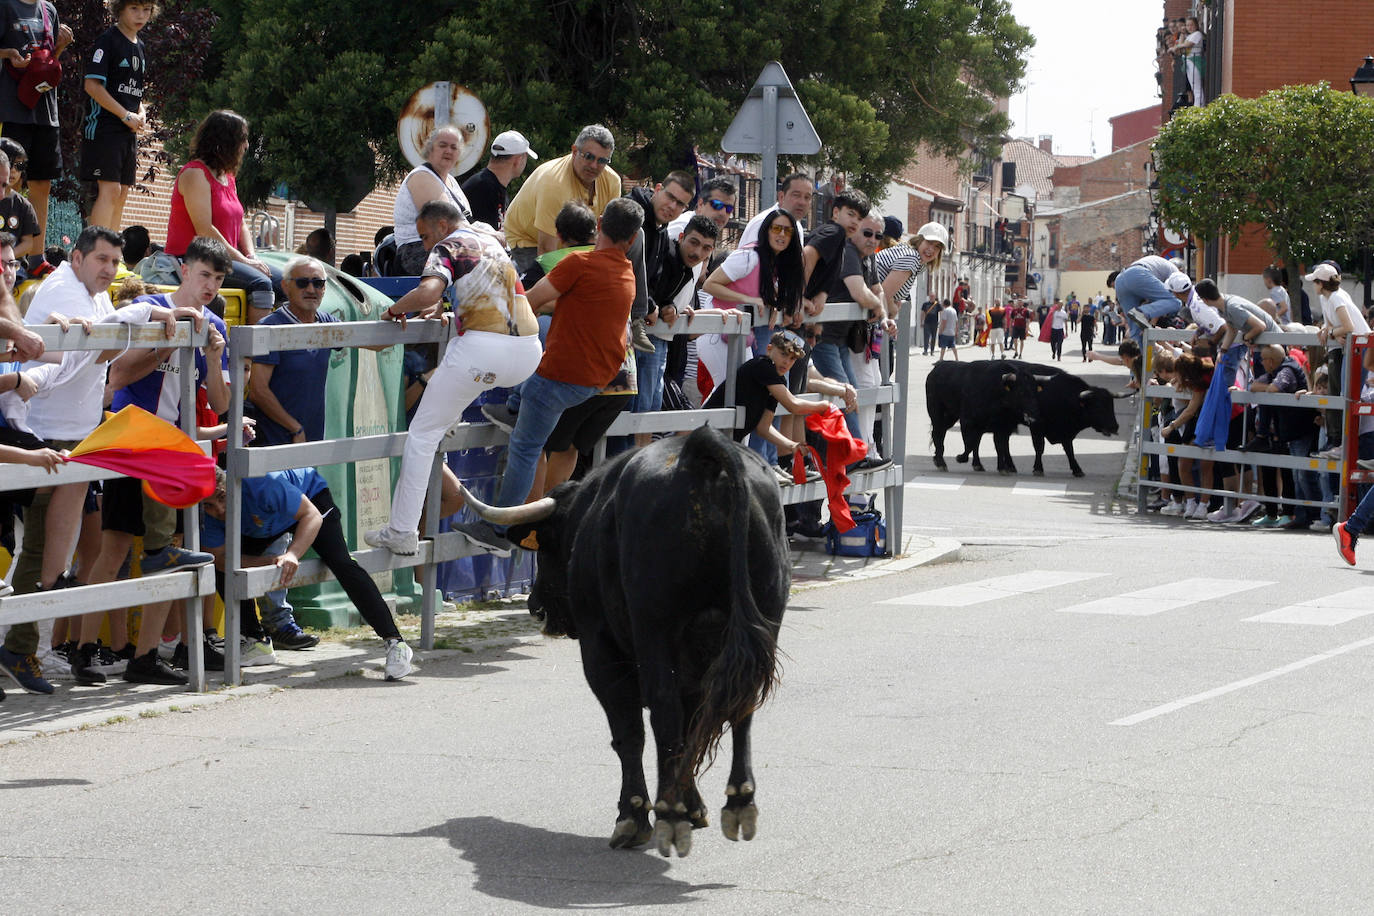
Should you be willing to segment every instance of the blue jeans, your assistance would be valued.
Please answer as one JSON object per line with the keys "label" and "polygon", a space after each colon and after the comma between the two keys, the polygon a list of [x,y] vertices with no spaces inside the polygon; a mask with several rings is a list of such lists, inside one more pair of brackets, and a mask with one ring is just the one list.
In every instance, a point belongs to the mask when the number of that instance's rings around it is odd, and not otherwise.
{"label": "blue jeans", "polygon": [[285,298],[281,291],[281,272],[274,266],[269,265],[270,275],[266,275],[240,262],[235,261],[226,277],[223,285],[228,288],[241,289],[247,292],[250,306],[271,311],[278,297]]}
{"label": "blue jeans", "polygon": [[[846,354],[842,353],[838,344],[822,342],[814,346],[811,355],[811,363],[825,377],[842,383],[846,382],[857,387],[856,380],[853,375]],[[855,412],[845,412],[846,425],[854,439],[863,439]]]}
{"label": "blue jeans", "polygon": [[1354,512],[1350,515],[1345,524],[1348,532],[1355,535],[1360,535],[1364,533],[1374,515],[1374,488],[1371,488],[1360,501]]}
{"label": "blue jeans", "polygon": [[668,341],[658,337],[650,336],[655,348],[653,353],[636,352],[637,393],[630,409],[635,413],[654,412],[662,409],[664,385],[664,375]]}
{"label": "blue jeans", "polygon": [[[778,460],[776,446],[756,433],[751,432],[748,437],[747,444],[749,448],[759,454],[770,464],[776,464]],[[756,328],[753,339],[752,352],[754,356],[762,356],[766,354],[769,341],[766,328]],[[775,417],[773,424],[776,428],[779,420]]]}
{"label": "blue jeans", "polygon": [[[1138,309],[1152,321],[1161,317],[1177,314],[1182,304],[1149,269],[1142,266],[1133,266],[1125,269],[1116,278],[1114,288],[1123,313]],[[1131,336],[1139,343],[1144,331],[1137,322],[1128,322]]]}
{"label": "blue jeans", "polygon": [[[537,319],[539,327],[539,336],[541,347],[545,346],[552,319],[552,315],[539,315]],[[511,388],[506,403],[507,407],[514,413],[518,413],[523,383]]]}
{"label": "blue jeans", "polygon": [[601,388],[549,380],[536,372],[523,383],[521,405],[517,421],[512,431],[507,456],[507,464],[496,503],[498,507],[524,504],[532,486],[540,453],[565,410],[582,403],[599,392]]}
{"label": "blue jeans", "polygon": [[[1294,470],[1293,474],[1297,499],[1305,500],[1322,500],[1322,495],[1317,472],[1308,470]],[[1310,435],[1287,442],[1288,455],[1296,457],[1307,458],[1312,450],[1313,440]],[[1295,506],[1294,514],[1299,520],[1315,521],[1321,511],[1314,506]]]}
{"label": "blue jeans", "polygon": [[[287,629],[295,623],[293,606],[289,603],[286,589],[277,589],[257,599],[257,607],[263,627],[269,635],[275,634]],[[289,548],[293,538],[292,533],[288,532],[280,536],[263,552],[263,556],[273,557],[280,556]]]}

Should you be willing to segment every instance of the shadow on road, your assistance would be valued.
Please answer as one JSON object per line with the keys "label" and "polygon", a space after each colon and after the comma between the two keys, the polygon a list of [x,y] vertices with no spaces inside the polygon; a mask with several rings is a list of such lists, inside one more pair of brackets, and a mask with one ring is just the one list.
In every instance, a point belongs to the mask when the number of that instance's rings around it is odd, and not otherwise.
{"label": "shadow on road", "polygon": [[729,884],[692,884],[667,877],[671,862],[649,851],[612,851],[606,839],[550,831],[487,816],[455,818],[418,832],[389,835],[398,838],[441,838],[475,867],[476,877],[474,889],[486,895],[548,909],[601,908],[676,904],[695,901],[694,892],[730,888]]}

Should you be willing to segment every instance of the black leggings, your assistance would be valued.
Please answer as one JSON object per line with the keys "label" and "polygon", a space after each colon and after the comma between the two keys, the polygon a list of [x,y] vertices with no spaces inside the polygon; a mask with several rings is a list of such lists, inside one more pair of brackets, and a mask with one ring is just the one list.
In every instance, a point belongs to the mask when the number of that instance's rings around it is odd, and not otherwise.
{"label": "black leggings", "polygon": [[[340,516],[329,489],[325,488],[310,499],[324,517],[321,527],[311,547],[337,580],[366,623],[383,639],[401,638],[394,619],[375,582],[352,556],[345,539]],[[244,556],[261,556],[282,533],[296,530],[293,526],[266,538],[243,536],[242,543]],[[259,632],[254,601],[243,602],[240,613],[247,633],[247,620],[251,616]]]}

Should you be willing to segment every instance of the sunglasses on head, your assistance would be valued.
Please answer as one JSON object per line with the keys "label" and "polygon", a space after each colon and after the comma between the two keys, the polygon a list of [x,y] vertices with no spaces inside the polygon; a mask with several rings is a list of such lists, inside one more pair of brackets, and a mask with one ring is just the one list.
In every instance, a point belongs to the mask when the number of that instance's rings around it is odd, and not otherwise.
{"label": "sunglasses on head", "polygon": [[733,214],[735,209],[734,205],[717,199],[711,199],[706,202],[716,211],[724,210],[728,214]]}
{"label": "sunglasses on head", "polygon": [[304,289],[308,287],[313,287],[317,289],[323,289],[326,285],[326,280],[323,278],[305,277],[307,278],[293,278],[292,281],[298,289]]}
{"label": "sunglasses on head", "polygon": [[583,160],[587,162],[593,162],[603,167],[608,166],[611,160],[606,157],[599,157],[590,152],[584,151],[579,151],[578,155]]}

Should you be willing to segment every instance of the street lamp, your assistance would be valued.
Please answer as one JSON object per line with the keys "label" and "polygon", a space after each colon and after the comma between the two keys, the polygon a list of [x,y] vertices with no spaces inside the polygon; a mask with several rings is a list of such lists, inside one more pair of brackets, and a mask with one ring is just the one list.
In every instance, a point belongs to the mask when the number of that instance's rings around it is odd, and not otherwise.
{"label": "street lamp", "polygon": [[1367,56],[1350,80],[1352,91],[1357,95],[1365,97],[1374,97],[1374,56]]}
{"label": "street lamp", "polygon": [[1110,256],[1116,264],[1118,269],[1120,269],[1120,260],[1118,256],[1118,245],[1116,242],[1112,242],[1109,247]]}
{"label": "street lamp", "polygon": [[[1358,96],[1374,99],[1374,56],[1366,56],[1363,63],[1350,79],[1351,91]],[[1366,245],[1360,250],[1361,266],[1364,282],[1364,300],[1363,305],[1366,313],[1374,302],[1374,292],[1371,288],[1372,277],[1371,252]]]}

